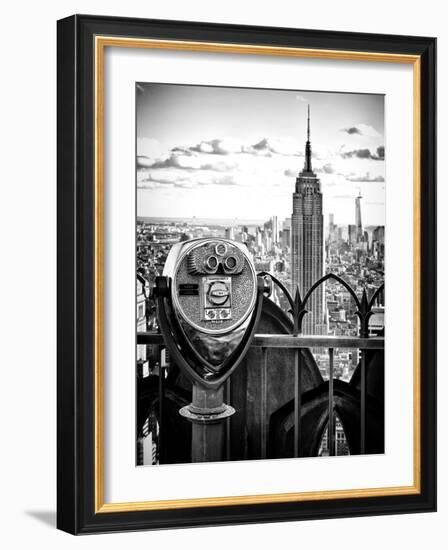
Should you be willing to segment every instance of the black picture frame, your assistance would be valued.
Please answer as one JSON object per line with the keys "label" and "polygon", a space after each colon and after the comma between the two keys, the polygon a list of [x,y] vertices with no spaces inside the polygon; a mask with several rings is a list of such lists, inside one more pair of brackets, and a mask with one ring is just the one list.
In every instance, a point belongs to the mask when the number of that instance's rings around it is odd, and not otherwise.
{"label": "black picture frame", "polygon": [[[136,530],[362,516],[435,511],[436,507],[436,44],[435,38],[202,23],[75,15],[58,21],[57,31],[58,151],[57,158],[58,206],[58,318],[57,435],[58,439],[57,474],[57,527],[72,534]],[[97,35],[282,47],[393,54],[419,56],[421,69],[420,163],[421,171],[420,248],[421,252],[420,271],[421,404],[420,429],[420,492],[412,494],[253,504],[124,511],[97,511],[95,504],[95,379],[94,372],[95,350],[95,201],[94,188],[95,166],[95,101],[94,40]]]}

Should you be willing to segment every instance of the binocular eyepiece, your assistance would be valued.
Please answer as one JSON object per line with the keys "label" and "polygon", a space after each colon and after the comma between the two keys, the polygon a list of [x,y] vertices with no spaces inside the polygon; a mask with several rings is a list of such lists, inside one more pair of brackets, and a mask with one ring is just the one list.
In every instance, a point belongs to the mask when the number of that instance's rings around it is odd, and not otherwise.
{"label": "binocular eyepiece", "polygon": [[194,249],[188,254],[187,262],[189,271],[192,275],[215,274],[219,272],[224,274],[233,275],[239,274],[244,270],[245,258],[243,252],[234,245],[230,245],[225,242],[212,242],[208,244]]}

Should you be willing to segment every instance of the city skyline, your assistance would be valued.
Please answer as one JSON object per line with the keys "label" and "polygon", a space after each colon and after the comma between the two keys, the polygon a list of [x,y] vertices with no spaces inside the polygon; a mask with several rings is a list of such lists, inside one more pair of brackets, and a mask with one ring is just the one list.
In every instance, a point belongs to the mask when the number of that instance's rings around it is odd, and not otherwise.
{"label": "city skyline", "polygon": [[[137,84],[137,125],[136,322],[137,332],[164,333],[164,343],[176,333],[177,320],[189,324],[176,314],[176,299],[187,297],[190,312],[208,326],[193,327],[191,365],[197,365],[205,339],[211,343],[218,368],[226,364],[215,354],[219,341],[212,336],[215,330],[224,331],[223,343],[228,348],[233,336],[224,324],[237,315],[243,296],[237,285],[248,281],[243,271],[230,271],[228,249],[244,251],[252,274],[259,274],[271,291],[261,299],[257,310],[259,334],[314,334],[313,347],[295,354],[269,349],[269,374],[276,382],[260,389],[260,354],[248,352],[243,375],[234,372],[227,401],[238,413],[239,423],[230,422],[234,435],[225,453],[228,460],[249,460],[269,457],[342,455],[384,452],[382,392],[383,356],[368,356],[368,369],[375,360],[373,393],[378,421],[363,444],[356,423],[348,422],[339,393],[337,408],[328,409],[329,424],[322,423],[322,396],[330,395],[330,380],[334,380],[333,390],[350,396],[346,405],[352,407],[357,398],[356,380],[363,365],[361,351],[344,345],[328,349],[319,336],[341,339],[384,335],[384,289],[385,230],[384,217],[384,97],[328,93]],[[185,408],[185,381],[177,378],[184,363],[174,352],[177,348],[137,343],[136,374],[139,404],[136,426],[136,464],[141,465],[193,462],[204,456],[201,442],[179,419]],[[293,376],[302,376],[304,400],[309,411],[297,422],[314,437],[294,439],[291,435],[296,413],[291,401]],[[167,317],[160,317],[161,302],[154,300],[162,280],[169,289]],[[190,254],[194,247],[207,247],[201,261]],[[265,424],[254,419],[263,406]],[[173,269],[178,261],[178,271],[188,278],[179,280]],[[369,307],[370,324],[365,323],[364,307]],[[163,428],[170,410],[172,414],[168,430]],[[162,423],[160,401],[171,404],[163,407]],[[297,288],[304,302],[295,299]],[[169,387],[169,399],[163,392]]]}
{"label": "city skyline", "polygon": [[354,216],[353,202],[360,191],[363,198],[363,221],[365,225],[384,225],[385,169],[384,164],[384,96],[372,95],[224,88],[154,84],[138,84],[136,90],[137,112],[137,215],[144,217],[220,218],[231,212],[233,218],[269,219],[273,214],[284,220],[290,217],[290,195],[304,159],[303,143],[306,135],[306,105],[310,103],[313,117],[313,167],[321,182],[324,197],[323,210],[326,226],[331,212],[336,224],[352,224]]}
{"label": "city skyline", "polygon": [[[190,225],[214,225],[212,224],[225,228],[231,227],[236,229],[245,226],[261,226],[270,221],[273,217],[277,217],[281,229],[285,224],[289,227],[291,220],[291,215],[284,218],[280,218],[274,215],[263,218],[254,219],[248,218],[206,218],[194,216],[190,217],[182,216],[137,216],[137,221],[144,221],[155,224],[176,223],[184,222]],[[350,220],[346,223],[337,223],[332,212],[330,212],[324,221],[323,225],[327,233],[332,225],[348,229],[349,226],[357,227],[355,222],[356,216],[354,212],[353,216],[353,220]],[[363,228],[372,230],[379,227],[385,228],[384,224],[362,224]],[[354,202],[354,208],[356,208],[356,202]]]}

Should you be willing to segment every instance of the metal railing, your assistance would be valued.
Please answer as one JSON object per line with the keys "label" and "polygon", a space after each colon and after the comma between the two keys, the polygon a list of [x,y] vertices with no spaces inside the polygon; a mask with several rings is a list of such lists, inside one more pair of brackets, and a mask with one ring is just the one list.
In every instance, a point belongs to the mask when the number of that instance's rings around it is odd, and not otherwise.
{"label": "metal railing", "polygon": [[[282,282],[264,271],[260,276],[269,276],[272,280],[283,292],[289,304],[293,323],[293,334],[256,334],[251,344],[252,347],[261,349],[261,392],[260,407],[261,423],[260,458],[266,458],[267,450],[268,418],[267,414],[268,386],[268,349],[292,349],[294,353],[294,457],[300,456],[301,444],[302,393],[302,349],[319,348],[327,348],[329,353],[328,388],[328,443],[330,457],[335,454],[335,408],[334,385],[334,349],[358,349],[360,354],[360,454],[366,454],[366,403],[367,391],[366,368],[366,350],[384,350],[384,336],[369,336],[369,320],[373,313],[372,309],[380,294],[384,292],[384,284],[377,288],[369,300],[364,289],[360,300],[346,281],[334,274],[328,274],[321,278],[311,287],[302,301],[298,288],[293,298]],[[335,336],[301,335],[303,319],[307,313],[306,306],[313,292],[328,279],[336,280],[349,292],[356,306],[356,314],[359,319],[359,336]],[[164,377],[159,373],[159,423],[161,462],[163,461],[164,412],[163,408],[164,392]],[[137,345],[151,345],[164,346],[163,335],[154,331],[137,333]],[[227,419],[226,456],[230,458],[230,418]],[[225,389],[226,401],[229,404],[231,378],[228,378]]]}

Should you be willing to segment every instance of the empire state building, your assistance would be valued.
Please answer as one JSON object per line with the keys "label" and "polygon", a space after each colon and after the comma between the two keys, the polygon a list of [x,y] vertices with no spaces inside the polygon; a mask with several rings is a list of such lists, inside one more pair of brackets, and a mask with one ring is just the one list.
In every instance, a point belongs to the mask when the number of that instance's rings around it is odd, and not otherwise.
{"label": "empire state building", "polygon": [[[291,260],[292,290],[294,295],[298,285],[302,299],[311,286],[323,276],[323,259],[324,247],[322,201],[322,194],[320,188],[320,181],[312,170],[310,134],[310,110],[308,105],[307,140],[305,150],[305,160],[304,167],[296,179],[295,190],[293,194],[293,210],[291,220]],[[303,319],[303,333],[309,335],[325,333],[323,304],[324,288],[321,284],[313,293],[306,305],[308,312]]]}

